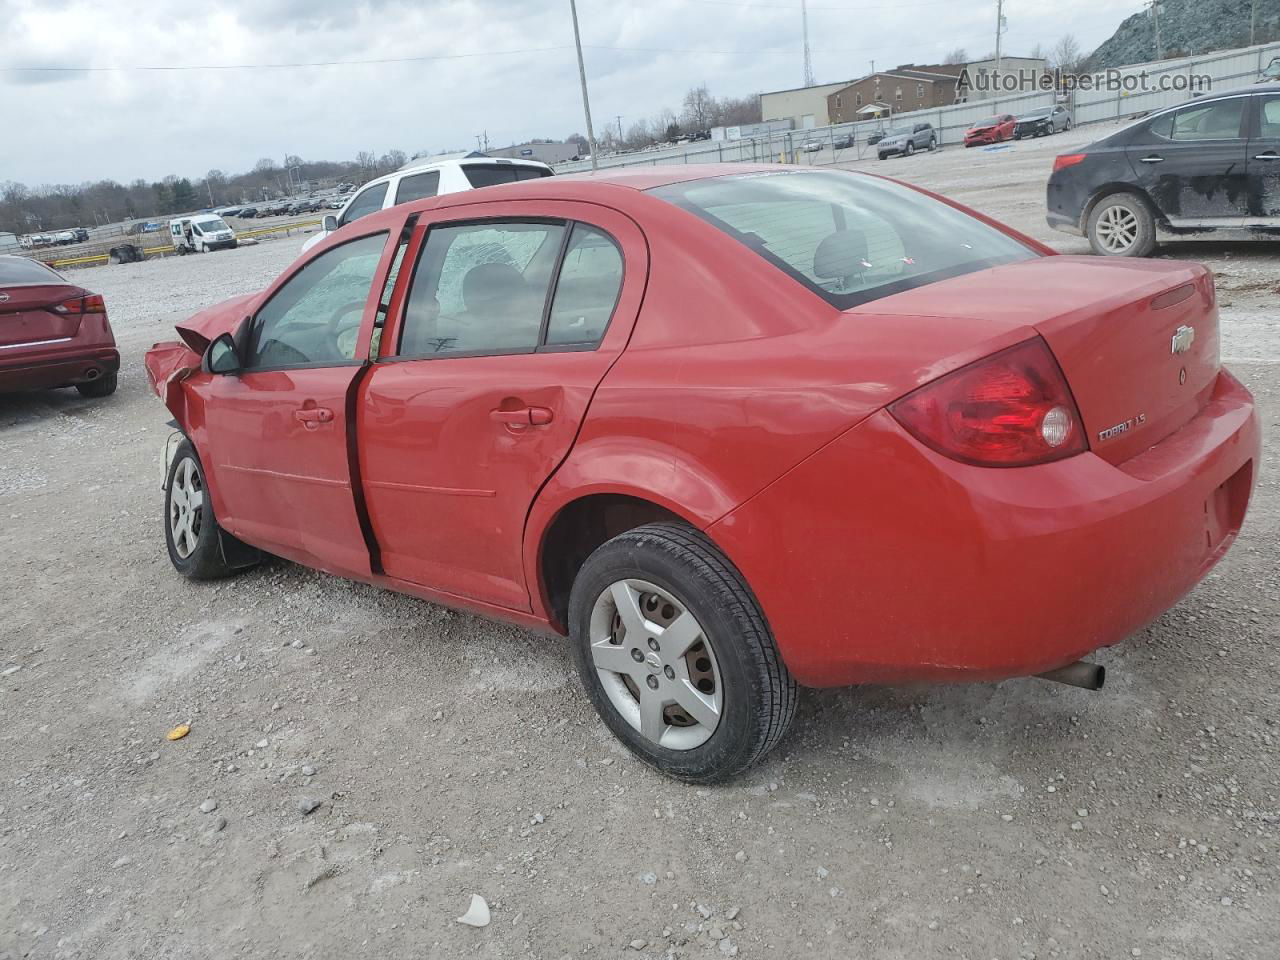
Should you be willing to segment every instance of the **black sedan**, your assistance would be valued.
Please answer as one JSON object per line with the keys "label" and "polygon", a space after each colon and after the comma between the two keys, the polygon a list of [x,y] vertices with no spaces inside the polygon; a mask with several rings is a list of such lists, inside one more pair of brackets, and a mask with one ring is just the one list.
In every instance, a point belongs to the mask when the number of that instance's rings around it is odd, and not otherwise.
{"label": "black sedan", "polygon": [[1110,256],[1146,256],[1153,252],[1160,236],[1210,235],[1215,239],[1280,238],[1280,83],[1266,83],[1202,97],[1149,115],[1073,153],[1057,156],[1046,190],[1048,224],[1056,229],[1088,238],[1095,254]]}
{"label": "black sedan", "polygon": [[1031,137],[1043,136],[1071,129],[1072,119],[1066,108],[1060,105],[1031,112],[1018,117],[1013,135],[1015,140]]}

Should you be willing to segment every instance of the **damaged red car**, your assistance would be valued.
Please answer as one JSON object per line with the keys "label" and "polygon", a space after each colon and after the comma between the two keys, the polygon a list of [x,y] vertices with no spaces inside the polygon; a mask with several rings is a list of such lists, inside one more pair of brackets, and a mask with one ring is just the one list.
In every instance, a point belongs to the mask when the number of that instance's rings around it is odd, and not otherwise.
{"label": "damaged red car", "polygon": [[1017,125],[1016,117],[1010,114],[1004,114],[986,118],[976,123],[964,133],[964,143],[965,147],[996,143],[1012,139]]}
{"label": "damaged red car", "polygon": [[173,566],[190,578],[220,577],[269,555],[568,637],[588,694],[608,727],[639,757],[674,776],[699,783],[734,776],[779,742],[795,710],[797,687],[1043,676],[1096,688],[1102,671],[1080,658],[1130,635],[1176,603],[1223,555],[1241,528],[1259,460],[1259,429],[1251,394],[1220,365],[1213,277],[1197,264],[1058,256],[1037,242],[920,188],[851,172],[719,166],[633,170],[529,182],[398,205],[336,231],[266,289],[199,313],[146,356],[151,380],[181,429],[168,450],[164,532]]}
{"label": "damaged red car", "polygon": [[19,256],[0,254],[0,393],[49,389],[74,386],[82,396],[96,398],[108,396],[115,391],[120,360],[103,297],[71,282],[43,262]]}

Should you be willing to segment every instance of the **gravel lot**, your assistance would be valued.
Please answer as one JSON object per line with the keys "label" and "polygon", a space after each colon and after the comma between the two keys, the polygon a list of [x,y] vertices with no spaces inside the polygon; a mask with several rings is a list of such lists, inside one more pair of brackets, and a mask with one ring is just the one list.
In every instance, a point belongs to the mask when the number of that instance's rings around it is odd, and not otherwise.
{"label": "gravel lot", "polygon": [[[676,785],[635,762],[607,734],[579,690],[564,644],[278,562],[217,586],[187,584],[170,569],[161,534],[160,452],[169,415],[148,391],[140,355],[186,313],[269,281],[298,254],[298,237],[205,256],[81,271],[76,277],[106,295],[125,359],[118,394],[104,402],[83,401],[72,391],[0,398],[0,958],[442,957],[597,957],[1154,958],[1273,960],[1280,949],[1280,695],[1280,507],[1275,438],[1280,431],[1280,330],[1276,316],[1280,247],[1179,244],[1167,253],[1211,262],[1223,294],[1224,354],[1259,399],[1270,441],[1253,509],[1234,551],[1187,600],[1127,643],[1100,654],[1109,682],[1099,695],[1028,679],[991,685],[808,692],[783,747],[738,783],[711,790]],[[1055,152],[1098,135],[1098,127],[997,151],[961,150],[856,166],[925,183],[1074,253],[1086,244],[1044,227],[1042,186]],[[482,930],[456,923],[474,892],[488,898],[494,921]],[[168,743],[166,731],[189,722],[190,736]]]}

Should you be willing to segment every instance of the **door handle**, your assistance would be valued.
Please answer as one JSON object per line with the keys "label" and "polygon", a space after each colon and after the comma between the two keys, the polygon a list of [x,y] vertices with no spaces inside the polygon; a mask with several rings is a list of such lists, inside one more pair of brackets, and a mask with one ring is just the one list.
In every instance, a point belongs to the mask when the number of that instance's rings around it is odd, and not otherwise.
{"label": "door handle", "polygon": [[1148,156],[1140,159],[1140,162],[1150,164],[1163,162],[1164,158],[1159,156]]}
{"label": "door handle", "polygon": [[491,411],[491,418],[497,422],[513,426],[545,425],[551,423],[553,419],[553,413],[551,409],[540,407],[525,407],[512,410],[498,409]]}
{"label": "door handle", "polygon": [[1254,157],[1253,159],[1263,161],[1271,161],[1280,160],[1280,154],[1273,152],[1268,152]]}
{"label": "door handle", "polygon": [[329,423],[335,418],[332,409],[321,407],[314,408],[302,408],[294,411],[294,417],[308,429],[316,429],[321,423]]}

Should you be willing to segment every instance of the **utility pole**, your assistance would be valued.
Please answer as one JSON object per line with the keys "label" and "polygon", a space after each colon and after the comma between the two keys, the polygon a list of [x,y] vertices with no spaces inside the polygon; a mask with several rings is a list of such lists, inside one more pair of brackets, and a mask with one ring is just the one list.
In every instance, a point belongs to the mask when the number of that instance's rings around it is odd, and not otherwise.
{"label": "utility pole", "polygon": [[815,85],[815,81],[810,50],[806,0],[801,0],[802,25],[803,37],[803,54],[804,86],[810,87]]}
{"label": "utility pole", "polygon": [[206,185],[208,189],[209,201],[210,207],[214,206],[214,200],[211,187],[211,183],[206,177]]}
{"label": "utility pole", "polygon": [[1002,11],[1003,4],[1003,0],[997,0],[997,21],[995,55],[995,73],[997,76],[997,81],[1002,68],[1002,36],[1004,25],[1004,19]]}
{"label": "utility pole", "polygon": [[570,0],[571,14],[580,78],[585,120],[589,147],[591,154],[591,164],[593,172],[598,169],[597,151],[592,125],[586,76],[575,0]]}
{"label": "utility pole", "polygon": [[1158,12],[1160,0],[1151,0],[1148,4],[1150,8],[1154,26],[1154,30],[1156,50],[1156,60],[1163,60],[1163,51],[1161,39]]}

